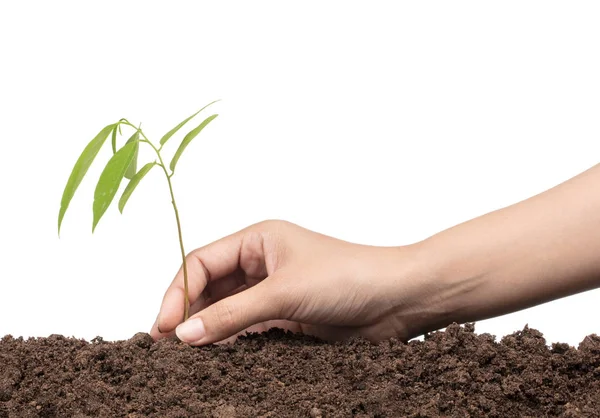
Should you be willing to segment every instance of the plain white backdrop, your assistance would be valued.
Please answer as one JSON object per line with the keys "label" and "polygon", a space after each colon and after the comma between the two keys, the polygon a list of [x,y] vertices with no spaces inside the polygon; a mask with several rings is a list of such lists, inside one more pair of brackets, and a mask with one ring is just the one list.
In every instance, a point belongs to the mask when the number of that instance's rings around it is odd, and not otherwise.
{"label": "plain white backdrop", "polygon": [[[91,235],[93,189],[111,150],[107,142],[73,199],[58,239],[57,218],[61,194],[74,163],[89,140],[104,126],[123,117],[141,124],[154,142],[179,121],[212,100],[223,99],[210,110],[221,114],[188,148],[173,179],[188,251],[263,219],[281,218],[338,238],[372,245],[397,245],[415,242],[463,221],[537,194],[591,167],[600,160],[600,6],[597,2],[509,1],[500,2],[266,1],[245,2],[59,1],[22,1],[0,3],[0,186],[0,335],[45,336],[55,333],[85,338],[125,339],[152,326],[164,291],[180,265],[175,224],[165,179],[157,169],[147,175],[121,216],[114,204]],[[600,291],[593,291],[476,324],[476,331],[503,336],[529,325],[542,331],[549,340],[577,344],[585,335],[599,331]],[[184,131],[165,148],[170,158]]]}

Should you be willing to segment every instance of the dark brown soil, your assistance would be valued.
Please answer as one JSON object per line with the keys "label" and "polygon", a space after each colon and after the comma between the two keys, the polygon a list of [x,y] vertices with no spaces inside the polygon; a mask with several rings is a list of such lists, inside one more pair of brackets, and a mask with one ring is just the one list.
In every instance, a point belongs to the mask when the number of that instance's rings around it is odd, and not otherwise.
{"label": "dark brown soil", "polygon": [[363,340],[332,344],[278,330],[243,338],[234,344],[194,348],[176,341],[153,342],[149,335],[140,333],[127,341],[109,343],[97,338],[90,342],[58,336],[25,340],[6,336],[0,342],[0,417],[60,417],[115,416],[142,417],[339,417],[354,416],[387,417],[410,416],[420,417],[455,416],[571,416],[600,417],[600,336],[587,336],[576,349],[565,344],[553,344],[549,349],[541,333],[528,327],[497,342],[490,334],[475,335],[473,323],[460,328],[456,323],[443,332],[432,333],[424,340],[406,344],[393,340],[376,345]]}

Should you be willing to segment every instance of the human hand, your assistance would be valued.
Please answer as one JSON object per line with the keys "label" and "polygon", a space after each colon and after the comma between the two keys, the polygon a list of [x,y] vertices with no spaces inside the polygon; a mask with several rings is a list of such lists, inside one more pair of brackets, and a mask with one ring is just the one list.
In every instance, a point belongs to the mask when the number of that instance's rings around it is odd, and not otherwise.
{"label": "human hand", "polygon": [[[360,336],[376,341],[392,337],[406,338],[414,333],[414,327],[421,318],[422,301],[428,300],[435,287],[411,275],[418,253],[416,246],[396,247],[377,247],[354,244],[316,233],[284,221],[267,221],[252,226],[192,252],[187,257],[189,277],[190,319],[182,325],[184,307],[183,273],[181,269],[166,292],[158,317],[150,333],[156,339],[177,335],[184,342],[199,345],[229,340],[244,332],[261,332],[273,327],[277,327],[330,340],[343,339],[352,336]],[[414,319],[410,327],[405,321],[410,318]]]}
{"label": "human hand", "polygon": [[396,337],[405,340],[456,322],[476,321],[512,312],[563,297],[600,287],[600,258],[596,255],[600,244],[600,195],[588,193],[600,185],[600,164],[553,188],[517,204],[498,210],[443,231],[419,243],[400,247],[375,247],[353,244],[315,233],[284,221],[261,222],[189,254],[191,319],[180,326],[184,308],[183,275],[180,271],[165,294],[159,316],[151,331],[155,339],[173,336],[177,326],[177,335],[184,341],[199,345],[226,340],[243,331],[263,331],[271,327],[279,327],[327,339],[341,339],[356,335],[375,341]]}

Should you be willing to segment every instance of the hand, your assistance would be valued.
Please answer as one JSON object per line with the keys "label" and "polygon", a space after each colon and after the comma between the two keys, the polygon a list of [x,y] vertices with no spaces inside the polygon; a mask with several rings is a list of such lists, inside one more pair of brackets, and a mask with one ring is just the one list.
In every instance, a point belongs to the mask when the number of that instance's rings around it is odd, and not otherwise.
{"label": "hand", "polygon": [[545,192],[519,203],[474,219],[439,233],[419,243],[401,247],[372,247],[353,244],[315,233],[286,222],[268,221],[253,226],[193,252],[188,257],[191,311],[193,315],[185,324],[181,324],[184,307],[183,275],[181,270],[167,291],[157,320],[150,332],[155,339],[177,335],[184,341],[199,345],[225,340],[245,331],[262,331],[275,326],[328,339],[341,339],[356,335],[375,341],[395,337],[405,340],[456,322],[476,321],[512,312],[573,294],[600,287],[600,233],[600,194],[589,193],[600,186],[600,164]]}
{"label": "hand", "polygon": [[410,275],[417,253],[415,246],[401,247],[375,247],[352,244],[313,232],[284,221],[267,221],[255,225],[192,252],[187,258],[189,277],[190,319],[182,325],[184,306],[183,273],[181,269],[165,294],[159,314],[150,334],[156,339],[173,336],[174,332],[183,341],[197,346],[232,339],[244,331],[261,332],[273,327],[277,327],[330,340],[342,339],[352,336],[362,336],[374,341],[395,337],[406,338],[415,332],[398,315],[415,322],[420,311],[421,301],[426,301],[436,286],[426,285]]}

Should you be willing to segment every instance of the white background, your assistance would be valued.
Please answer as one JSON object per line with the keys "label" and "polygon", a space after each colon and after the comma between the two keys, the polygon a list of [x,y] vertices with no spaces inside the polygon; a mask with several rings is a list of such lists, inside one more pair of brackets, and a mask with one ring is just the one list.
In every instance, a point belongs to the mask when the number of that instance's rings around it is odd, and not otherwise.
{"label": "white background", "polygon": [[[596,164],[600,158],[600,7],[597,2],[444,2],[305,1],[301,2],[113,2],[19,1],[0,4],[0,187],[0,335],[45,336],[56,333],[85,338],[123,339],[151,327],[165,289],[180,265],[175,225],[166,183],[159,170],[152,171],[134,194],[122,216],[111,206],[92,236],[92,197],[97,177],[112,151],[107,143],[70,204],[59,240],[56,225],[61,194],[73,165],[85,145],[102,127],[123,117],[142,125],[154,141],[178,122],[213,99],[223,99],[211,109],[221,115],[187,148],[174,179],[188,251],[265,218],[281,218],[342,239],[373,245],[398,245],[416,242],[450,226],[541,192]],[[542,331],[549,340],[577,344],[585,335],[598,331],[600,292],[594,291],[477,324],[476,330],[501,336],[523,328],[526,323]],[[182,137],[178,135],[166,150],[169,157]]]}

